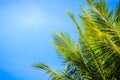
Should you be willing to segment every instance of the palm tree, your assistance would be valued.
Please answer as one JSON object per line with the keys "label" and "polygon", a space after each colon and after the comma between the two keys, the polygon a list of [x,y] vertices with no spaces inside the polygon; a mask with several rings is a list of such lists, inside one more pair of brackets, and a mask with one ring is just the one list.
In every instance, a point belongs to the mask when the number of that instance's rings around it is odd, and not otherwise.
{"label": "palm tree", "polygon": [[71,18],[75,24],[79,34],[79,38],[77,43],[76,43],[70,38],[69,34],[60,32],[55,32],[55,35],[53,41],[52,41],[56,48],[56,50],[63,61],[67,69],[59,71],[55,71],[50,68],[44,64],[42,63],[36,63],[32,66],[45,70],[45,71],[50,74],[50,80],[120,80],[120,1],[117,6],[114,10],[109,9],[108,4],[107,6],[106,0],[86,0],[87,4],[88,2],[89,7],[90,8],[86,9],[83,7],[81,7],[82,11],[83,14],[79,15],[80,21],[80,23],[78,23],[74,17],[73,13],[69,12],[68,13],[68,14]]}

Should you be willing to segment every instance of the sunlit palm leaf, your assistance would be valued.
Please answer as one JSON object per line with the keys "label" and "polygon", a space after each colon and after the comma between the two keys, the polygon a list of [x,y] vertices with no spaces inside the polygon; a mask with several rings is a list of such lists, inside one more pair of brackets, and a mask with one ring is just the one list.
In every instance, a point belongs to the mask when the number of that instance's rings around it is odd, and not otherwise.
{"label": "sunlit palm leaf", "polygon": [[50,79],[53,80],[64,80],[64,78],[59,74],[55,71],[50,68],[46,65],[42,63],[36,63],[38,64],[34,64],[33,66],[41,69],[46,71],[46,73],[50,74]]}
{"label": "sunlit palm leaf", "polygon": [[86,9],[83,7],[81,7],[83,11],[83,15],[79,15],[80,21],[80,23],[77,22],[73,14],[74,13],[68,12],[68,14],[75,24],[79,34],[79,39],[77,43],[76,43],[72,40],[68,34],[63,33],[59,32],[55,32],[54,38],[53,41],[52,41],[56,48],[56,50],[66,66],[66,69],[61,71],[59,71],[59,74],[55,72],[47,66],[43,64],[35,64],[35,67],[37,67],[47,71],[47,72],[51,74],[51,79],[54,80],[119,80],[120,78],[120,33],[120,2],[115,10],[110,10],[107,5],[106,0],[86,0],[90,8]]}

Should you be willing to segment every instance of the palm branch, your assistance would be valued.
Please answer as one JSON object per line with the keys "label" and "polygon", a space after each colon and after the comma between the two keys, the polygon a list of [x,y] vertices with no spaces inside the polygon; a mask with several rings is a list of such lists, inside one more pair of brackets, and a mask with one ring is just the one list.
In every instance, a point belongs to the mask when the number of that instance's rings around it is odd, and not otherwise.
{"label": "palm branch", "polygon": [[73,13],[69,12],[68,13],[68,14],[75,24],[79,34],[79,37],[78,42],[73,41],[69,35],[68,33],[56,32],[55,33],[53,41],[52,41],[56,48],[56,50],[58,53],[58,54],[63,61],[63,62],[66,66],[66,69],[61,71],[56,72],[47,66],[41,63],[35,64],[34,66],[38,68],[42,69],[46,71],[50,74],[51,80],[119,80],[120,78],[120,33],[120,2],[119,2],[117,7],[113,10],[109,9],[106,0],[86,0],[86,1],[90,7],[91,8],[86,9],[83,7],[81,7],[82,11],[83,14],[79,15],[80,21],[80,23],[77,22],[75,18]]}

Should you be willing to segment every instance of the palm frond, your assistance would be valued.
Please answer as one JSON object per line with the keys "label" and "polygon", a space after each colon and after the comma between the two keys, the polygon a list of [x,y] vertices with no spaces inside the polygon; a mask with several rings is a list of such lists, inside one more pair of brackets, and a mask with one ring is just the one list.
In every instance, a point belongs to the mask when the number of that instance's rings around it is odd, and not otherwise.
{"label": "palm frond", "polygon": [[[85,76],[90,75],[89,72],[89,71],[84,60],[84,57],[83,57],[81,52],[80,49],[79,45],[74,43],[73,40],[72,41],[68,34],[59,33],[55,33],[56,35],[54,37],[53,43],[54,43],[57,49],[56,49],[59,53],[60,56],[65,60],[66,60],[65,63],[71,62],[72,63],[70,66],[69,64],[69,68],[67,68],[69,72],[71,75],[75,75],[76,76],[75,74],[79,74],[83,75],[88,74]],[[78,78],[78,77],[79,76],[75,77]],[[74,66],[73,64],[74,63]]]}
{"label": "palm frond", "polygon": [[46,73],[50,74],[50,79],[53,80],[64,80],[64,78],[59,74],[55,71],[50,68],[46,65],[42,63],[37,63],[33,65],[34,67],[39,68],[46,71]]}
{"label": "palm frond", "polygon": [[106,0],[86,0],[88,4],[91,7],[88,9],[83,8],[85,7],[81,7],[83,11],[81,15],[79,15],[80,21],[80,23],[77,22],[73,13],[69,12],[68,13],[68,14],[73,21],[74,22],[79,34],[79,38],[77,43],[72,39],[71,38],[68,33],[56,32],[55,33],[53,41],[52,41],[56,48],[56,50],[61,58],[64,60],[64,64],[66,65],[66,69],[61,71],[59,71],[59,73],[56,72],[47,66],[41,63],[35,64],[35,67],[37,67],[44,70],[48,73],[51,74],[51,79],[54,80],[119,80],[120,78],[120,33],[120,1],[118,4],[117,8],[114,10],[109,9]]}

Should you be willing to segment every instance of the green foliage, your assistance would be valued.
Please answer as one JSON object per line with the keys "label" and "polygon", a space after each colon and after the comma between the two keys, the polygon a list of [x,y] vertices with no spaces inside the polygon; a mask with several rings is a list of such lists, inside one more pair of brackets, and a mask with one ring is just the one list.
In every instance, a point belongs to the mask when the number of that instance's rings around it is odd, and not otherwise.
{"label": "green foliage", "polygon": [[56,72],[47,66],[41,63],[38,63],[34,65],[36,67],[44,70],[48,73],[50,74],[50,79],[53,80],[119,80],[120,78],[120,33],[120,2],[118,5],[116,9],[112,10],[109,9],[105,0],[86,0],[90,8],[88,9],[83,8],[85,7],[81,7],[83,15],[79,15],[80,21],[80,23],[77,22],[73,14],[74,13],[68,12],[68,14],[71,18],[75,24],[79,34],[79,39],[77,43],[76,43],[71,39],[69,35],[61,32],[56,32],[54,37],[53,41],[52,41],[56,48],[56,50],[59,54],[59,55],[63,61],[64,59],[64,64],[66,65],[66,69],[61,71]]}

